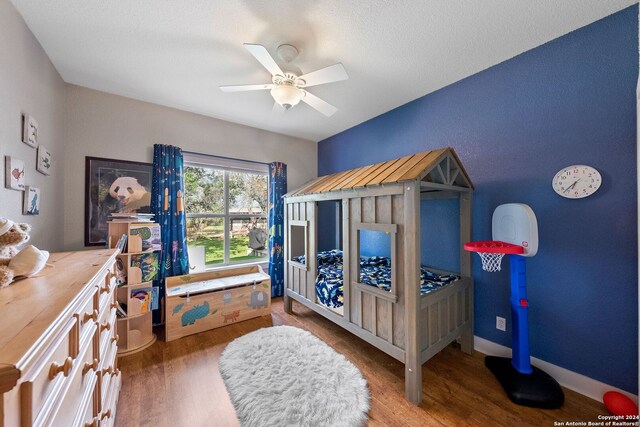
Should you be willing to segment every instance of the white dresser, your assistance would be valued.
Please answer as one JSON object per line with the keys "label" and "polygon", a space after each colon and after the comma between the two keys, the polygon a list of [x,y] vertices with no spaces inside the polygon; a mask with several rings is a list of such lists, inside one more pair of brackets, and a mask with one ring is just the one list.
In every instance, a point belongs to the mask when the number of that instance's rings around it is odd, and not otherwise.
{"label": "white dresser", "polygon": [[116,364],[117,341],[115,299],[115,262],[117,249],[53,253],[48,261],[55,267],[45,269],[36,277],[19,281],[0,291],[0,427],[29,426],[110,426],[114,424],[116,407],[120,388],[121,376]]}

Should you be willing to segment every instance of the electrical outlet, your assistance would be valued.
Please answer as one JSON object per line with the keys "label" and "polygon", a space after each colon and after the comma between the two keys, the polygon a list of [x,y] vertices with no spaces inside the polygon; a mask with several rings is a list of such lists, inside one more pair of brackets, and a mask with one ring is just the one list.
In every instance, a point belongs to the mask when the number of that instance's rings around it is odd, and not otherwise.
{"label": "electrical outlet", "polygon": [[496,327],[497,329],[502,331],[506,331],[506,319],[502,317],[496,316]]}

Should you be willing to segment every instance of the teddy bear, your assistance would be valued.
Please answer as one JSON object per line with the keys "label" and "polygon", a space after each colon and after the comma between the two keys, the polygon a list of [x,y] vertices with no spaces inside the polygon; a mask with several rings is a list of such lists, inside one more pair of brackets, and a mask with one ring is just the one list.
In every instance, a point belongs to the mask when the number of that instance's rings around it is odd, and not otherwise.
{"label": "teddy bear", "polygon": [[44,268],[49,255],[48,251],[41,251],[34,246],[30,245],[19,250],[18,248],[29,240],[31,227],[26,223],[17,223],[5,218],[0,218],[0,288],[7,286],[13,282],[15,278],[32,276]]}

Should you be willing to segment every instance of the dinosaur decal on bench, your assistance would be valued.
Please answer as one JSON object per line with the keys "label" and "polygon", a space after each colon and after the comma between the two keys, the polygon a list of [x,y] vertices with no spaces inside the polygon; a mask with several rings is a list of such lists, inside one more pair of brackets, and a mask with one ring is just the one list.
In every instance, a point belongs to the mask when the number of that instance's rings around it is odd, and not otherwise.
{"label": "dinosaur decal on bench", "polygon": [[194,325],[196,321],[205,317],[209,314],[210,308],[209,304],[206,300],[202,305],[196,305],[192,308],[182,314],[181,322],[183,327],[190,325]]}

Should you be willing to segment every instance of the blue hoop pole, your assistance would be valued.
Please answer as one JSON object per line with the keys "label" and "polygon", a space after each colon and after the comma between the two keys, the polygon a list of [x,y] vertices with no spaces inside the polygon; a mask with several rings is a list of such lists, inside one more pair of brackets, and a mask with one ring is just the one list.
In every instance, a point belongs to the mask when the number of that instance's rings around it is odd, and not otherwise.
{"label": "blue hoop pole", "polygon": [[513,325],[512,334],[512,366],[519,372],[525,374],[531,374],[533,371],[530,362],[530,356],[528,330],[528,303],[526,291],[526,270],[525,257],[518,255],[510,255],[511,296],[510,298],[512,313],[512,321]]}

